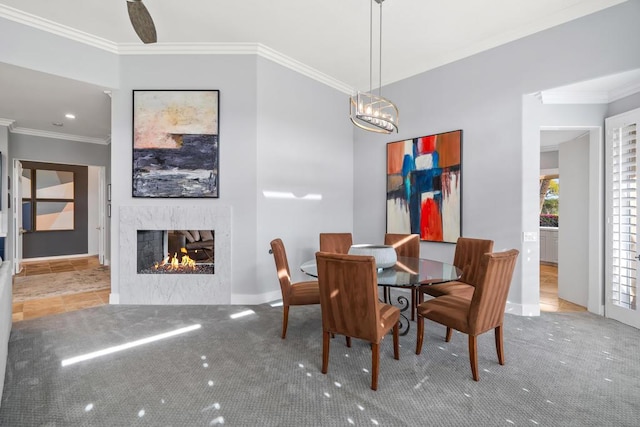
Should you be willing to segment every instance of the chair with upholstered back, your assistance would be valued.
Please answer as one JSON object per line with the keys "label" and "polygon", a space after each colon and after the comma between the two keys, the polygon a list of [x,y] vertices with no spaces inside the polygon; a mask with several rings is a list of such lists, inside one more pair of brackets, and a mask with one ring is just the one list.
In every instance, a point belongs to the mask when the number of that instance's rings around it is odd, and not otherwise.
{"label": "chair with upholstered back", "polygon": [[[387,245],[393,246],[396,252],[398,257],[404,257],[419,258],[420,254],[420,238],[419,234],[400,234],[386,233],[384,239],[384,244]],[[417,307],[418,299],[418,288],[411,288],[411,320],[415,320],[415,308]],[[388,287],[384,290],[388,292]]]}
{"label": "chair with upholstered back", "polygon": [[[462,275],[459,280],[435,285],[421,286],[418,290],[419,293],[417,305],[423,302],[424,294],[436,297],[451,295],[461,296],[470,299],[472,298],[474,291],[474,285],[477,281],[479,273],[479,267],[484,254],[492,252],[494,243],[493,240],[459,237],[456,244],[453,264],[463,271]],[[452,336],[452,332],[451,328],[447,328],[445,341],[449,342]]]}
{"label": "chair with upholstered back", "polygon": [[285,339],[287,330],[289,309],[290,305],[302,305],[319,304],[319,290],[317,281],[307,281],[292,283],[286,252],[282,240],[278,238],[271,241],[270,243],[275,262],[276,267],[281,289],[283,305],[283,314],[282,339]]}
{"label": "chair with upholstered back", "polygon": [[320,241],[320,251],[325,252],[347,254],[349,250],[353,243],[352,237],[352,233],[320,233],[319,239]]}
{"label": "chair with upholstered back", "polygon": [[463,333],[468,334],[470,364],[474,381],[479,381],[477,350],[477,336],[494,328],[497,354],[500,365],[504,365],[503,326],[504,311],[513,274],[519,251],[513,249],[504,252],[483,254],[476,273],[475,290],[471,299],[457,295],[449,295],[441,296],[419,304],[417,309],[418,319],[416,354],[420,354],[422,349],[424,330],[424,319],[426,318]]}
{"label": "chair with upholstered back", "polygon": [[379,345],[384,336],[393,328],[394,359],[399,359],[398,324],[400,313],[398,308],[378,301],[377,282],[377,272],[374,257],[318,252],[316,255],[322,317],[323,341],[322,373],[326,374],[328,370],[330,334],[340,334],[350,337],[365,340],[371,344],[372,358],[372,376],[371,389],[377,390],[380,352]]}

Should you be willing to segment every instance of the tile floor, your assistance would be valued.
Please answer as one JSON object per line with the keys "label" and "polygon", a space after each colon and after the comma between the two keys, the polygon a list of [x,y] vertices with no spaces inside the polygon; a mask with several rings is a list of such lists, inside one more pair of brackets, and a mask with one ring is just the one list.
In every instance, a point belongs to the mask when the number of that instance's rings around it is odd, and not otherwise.
{"label": "tile floor", "polygon": [[[108,304],[110,288],[98,291],[93,291],[40,299],[17,303],[13,303],[12,317],[14,322],[60,313]],[[97,256],[80,258],[58,259],[46,261],[23,261],[23,270],[16,276],[34,276],[52,273],[72,271],[82,271],[100,266]]]}

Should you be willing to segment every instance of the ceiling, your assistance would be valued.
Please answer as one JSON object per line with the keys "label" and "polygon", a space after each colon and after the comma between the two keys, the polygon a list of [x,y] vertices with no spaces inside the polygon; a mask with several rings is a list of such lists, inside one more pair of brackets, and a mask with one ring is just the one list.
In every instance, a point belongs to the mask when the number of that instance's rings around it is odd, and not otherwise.
{"label": "ceiling", "polygon": [[[144,0],[154,20],[158,35],[158,44],[142,45],[130,24],[125,0],[28,0],[0,0],[0,16],[114,52],[148,52],[207,45],[259,44],[347,88],[369,90],[369,0],[325,0],[318,2],[295,0],[182,0],[178,1]],[[382,83],[391,83],[620,3],[625,0],[455,0],[438,2],[422,0],[387,0],[383,5]],[[110,123],[110,98],[103,92],[109,89],[0,63],[0,124],[10,124],[14,132],[50,135],[56,133],[88,142],[105,143],[109,141]],[[374,57],[377,50],[377,3],[374,7]],[[75,121],[63,118],[68,111],[77,114]],[[374,66],[374,88],[379,77]]]}

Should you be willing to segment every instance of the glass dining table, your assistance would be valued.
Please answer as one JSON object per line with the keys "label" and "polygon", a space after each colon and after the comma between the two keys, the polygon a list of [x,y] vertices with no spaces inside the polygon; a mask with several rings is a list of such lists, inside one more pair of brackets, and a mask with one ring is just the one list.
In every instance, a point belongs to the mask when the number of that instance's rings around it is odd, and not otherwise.
{"label": "glass dining table", "polygon": [[[405,288],[411,292],[418,287],[442,283],[459,279],[462,274],[462,270],[450,264],[430,259],[422,258],[398,257],[395,266],[383,269],[378,269],[377,280],[379,286],[383,287],[382,300],[387,303],[393,304],[390,288]],[[404,313],[409,309],[413,318],[415,307],[411,307],[410,298],[401,294],[396,297],[396,302],[401,310],[400,327],[400,335],[406,335],[410,328],[410,320]],[[300,268],[304,273],[312,277],[318,277],[316,259],[303,262]]]}

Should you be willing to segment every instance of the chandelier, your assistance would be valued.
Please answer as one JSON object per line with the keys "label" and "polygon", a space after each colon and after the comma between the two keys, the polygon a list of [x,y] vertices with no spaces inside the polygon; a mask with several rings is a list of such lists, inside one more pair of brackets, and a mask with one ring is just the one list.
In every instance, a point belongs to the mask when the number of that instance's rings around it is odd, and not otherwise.
{"label": "chandelier", "polygon": [[[369,81],[370,85],[368,93],[358,91],[355,96],[350,97],[350,118],[354,125],[365,130],[380,133],[385,133],[398,132],[398,110],[395,104],[382,96],[381,91],[382,83],[381,74],[382,52],[382,6],[383,0],[371,0],[370,11],[370,72]],[[380,51],[379,60],[379,79],[378,95],[374,94],[372,88],[373,62],[372,63],[373,51],[373,1],[380,5],[380,29],[379,33],[380,37],[379,46]]]}

